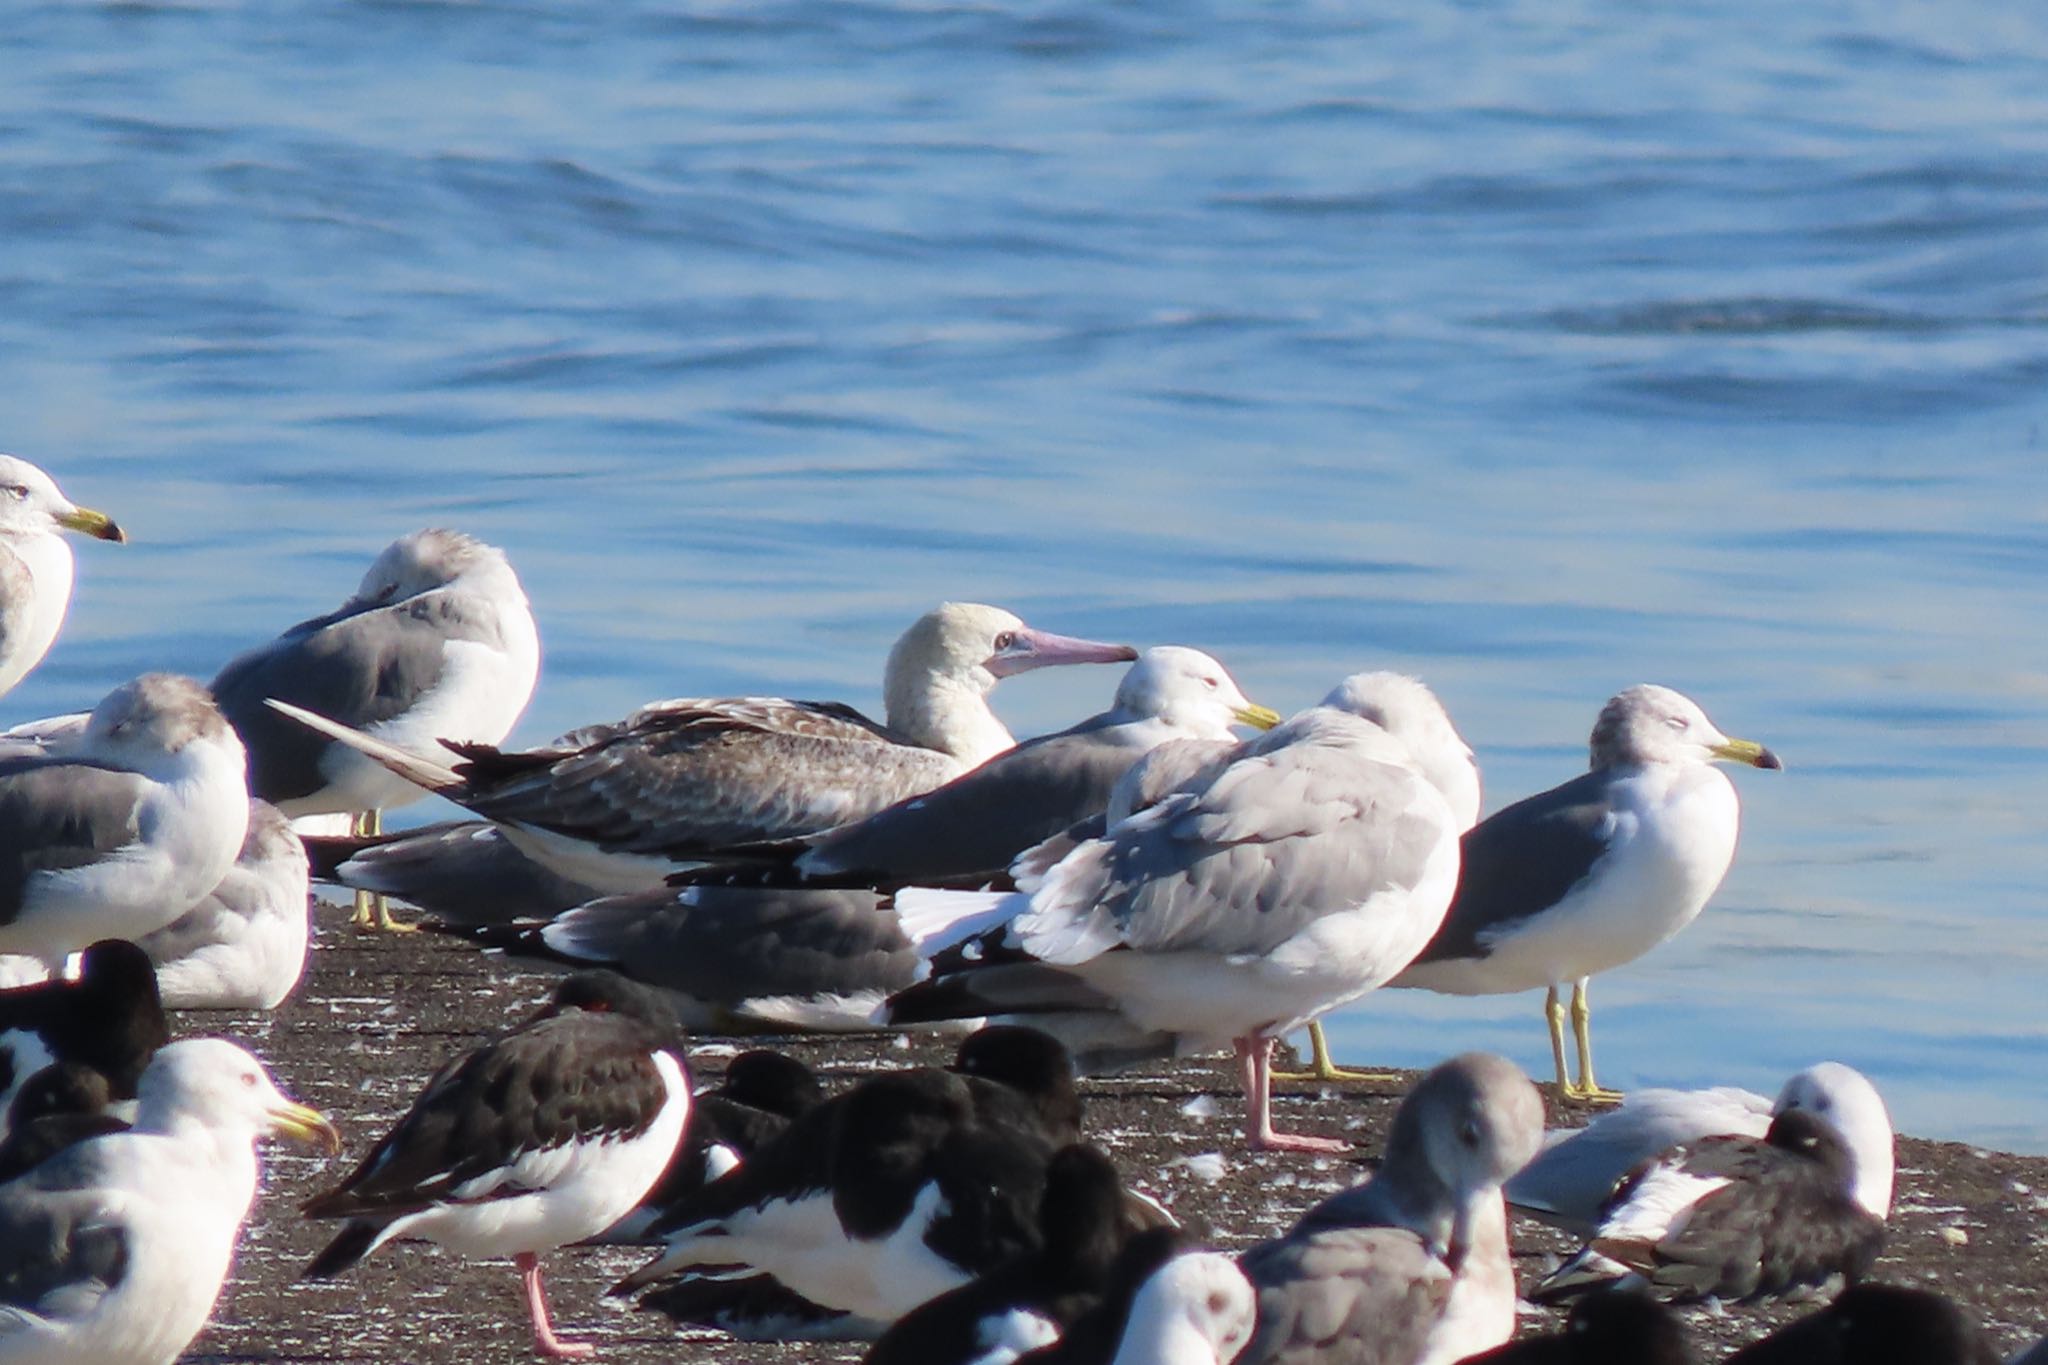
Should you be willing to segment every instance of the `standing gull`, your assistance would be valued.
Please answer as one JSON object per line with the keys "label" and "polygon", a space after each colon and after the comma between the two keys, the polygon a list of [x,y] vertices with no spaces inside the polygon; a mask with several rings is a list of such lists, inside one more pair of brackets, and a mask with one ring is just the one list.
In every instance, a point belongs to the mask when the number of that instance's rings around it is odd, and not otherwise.
{"label": "standing gull", "polygon": [[157,980],[165,1005],[175,1009],[275,1009],[291,993],[303,971],[308,945],[309,883],[305,848],[281,812],[265,801],[250,800],[247,834],[235,864],[205,898],[173,923],[137,940],[157,966]]}
{"label": "standing gull", "polygon": [[411,1107],[339,1186],[308,1201],[302,1211],[311,1218],[346,1218],[349,1222],[303,1272],[307,1279],[340,1274],[392,1239],[427,1239],[468,1257],[510,1256],[519,1270],[537,1352],[552,1359],[589,1356],[593,1347],[556,1336],[542,1282],[538,1254],[599,1234],[632,1209],[660,1175],[677,1148],[691,1103],[679,1032],[651,993],[610,973],[588,972],[565,979],[545,1012],[522,1027],[451,1062],[432,1078]]}
{"label": "standing gull", "polygon": [[18,457],[0,455],[0,696],[12,690],[44,657],[59,632],[68,608],[74,573],[73,553],[62,531],[73,530],[99,539],[120,543],[127,539],[119,526],[104,514],[71,503],[44,470]]}
{"label": "standing gull", "polygon": [[[520,582],[502,551],[459,532],[430,528],[400,538],[381,552],[350,599],[332,613],[303,622],[226,664],[211,684],[223,710],[248,745],[251,794],[274,803],[289,817],[336,813],[357,814],[363,833],[376,831],[379,811],[423,796],[419,787],[354,751],[281,716],[265,705],[275,700],[296,705],[405,749],[441,753],[440,742],[498,742],[508,734],[533,693],[541,655],[537,630]],[[356,922],[394,928],[382,903],[358,897]]]}
{"label": "standing gull", "polygon": [[[1772,770],[1783,766],[1770,749],[1724,735],[1691,700],[1668,688],[1646,684],[1628,689],[1606,703],[1591,734],[1589,773],[1499,811],[1466,834],[1458,893],[1436,937],[1392,984],[1454,994],[1500,994],[1547,987],[1545,1006],[1559,1091],[1576,1099],[1618,1099],[1597,1085],[1593,1067],[1587,982],[1592,975],[1632,961],[1674,936],[1694,919],[1725,877],[1735,852],[1740,805],[1733,784],[1711,764],[1724,760]],[[1578,1081],[1567,1079],[1561,988],[1573,984],[1570,1011],[1578,1052]]]}
{"label": "standing gull", "polygon": [[888,1021],[903,1024],[973,1016],[1025,1016],[1080,1043],[1076,1050],[1100,1063],[1234,1046],[1244,1073],[1247,1137],[1255,1148],[1343,1151],[1349,1144],[1273,1131],[1268,1077],[1274,1038],[1380,985],[1406,965],[1439,925],[1457,878],[1456,824],[1443,795],[1420,774],[1405,746],[1378,725],[1345,711],[1317,706],[1248,744],[1242,757],[1084,842],[1034,881],[1035,889],[1010,895],[904,890],[896,906],[931,967],[930,978],[891,999]]}
{"label": "standing gull", "polygon": [[55,967],[68,955],[101,938],[136,938],[173,921],[209,892],[232,865],[245,835],[248,808],[242,745],[203,687],[187,677],[150,673],[114,689],[94,710],[81,735],[50,754],[0,757],[0,953],[30,954]]}
{"label": "standing gull", "polygon": [[1037,632],[1006,610],[974,604],[945,603],[915,622],[891,650],[885,674],[886,726],[842,704],[759,697],[675,700],[648,704],[617,724],[586,727],[541,750],[504,752],[483,744],[455,745],[462,759],[452,765],[416,746],[360,732],[294,706],[280,710],[498,824],[517,847],[563,876],[611,895],[658,889],[671,873],[695,867],[730,845],[793,837],[862,818],[901,799],[928,791],[1011,747],[1015,741],[988,707],[987,696],[1001,678],[1048,665],[1133,660],[1133,649]]}
{"label": "standing gull", "polygon": [[1439,1365],[1500,1345],[1514,1332],[1516,1296],[1500,1185],[1534,1154],[1542,1134],[1543,1108],[1538,1092],[1511,1062],[1476,1052],[1443,1063],[1420,1080],[1396,1111],[1381,1166],[1368,1182],[1332,1196],[1309,1210],[1287,1234],[1249,1249],[1239,1260],[1258,1295],[1258,1327],[1241,1360],[1247,1365]]}
{"label": "standing gull", "polygon": [[282,1095],[257,1059],[227,1041],[201,1038],[172,1044],[159,1052],[142,1079],[135,1128],[77,1143],[0,1189],[0,1365],[171,1365],[203,1327],[226,1277],[238,1236],[258,1188],[254,1139],[269,1132],[339,1150],[339,1136],[326,1118]]}

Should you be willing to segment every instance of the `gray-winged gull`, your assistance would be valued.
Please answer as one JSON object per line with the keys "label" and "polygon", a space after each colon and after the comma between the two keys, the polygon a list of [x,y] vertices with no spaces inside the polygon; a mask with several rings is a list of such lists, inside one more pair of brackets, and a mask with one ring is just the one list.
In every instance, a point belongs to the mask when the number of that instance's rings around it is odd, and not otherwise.
{"label": "gray-winged gull", "polygon": [[173,923],[137,940],[155,963],[164,1004],[179,1009],[275,1009],[291,993],[303,971],[308,945],[309,883],[305,848],[281,812],[268,802],[251,799],[247,834],[235,863],[207,896]]}
{"label": "gray-winged gull", "polygon": [[1001,678],[1048,665],[1132,660],[1135,650],[1036,631],[1005,610],[974,604],[946,603],[913,623],[890,652],[884,682],[887,725],[877,724],[846,705],[762,697],[673,700],[646,705],[619,723],[585,728],[537,750],[505,753],[484,745],[457,745],[464,759],[451,765],[414,747],[396,745],[296,709],[283,708],[317,730],[359,748],[406,777],[499,824],[519,848],[565,877],[613,895],[649,890],[727,846],[802,835],[860,818],[939,785],[1011,746],[1013,738],[989,709],[987,696]]}
{"label": "gray-winged gull", "polygon": [[539,1254],[602,1233],[635,1206],[661,1175],[682,1136],[691,1103],[681,1035],[665,1006],[648,991],[609,972],[584,972],[565,979],[539,1017],[449,1063],[429,1081],[409,1110],[340,1184],[303,1205],[305,1216],[349,1220],[304,1272],[308,1279],[340,1274],[392,1239],[429,1240],[467,1257],[511,1257],[520,1273],[536,1351],[551,1358],[587,1357],[594,1348],[556,1336],[542,1282]]}
{"label": "gray-winged gull", "polygon": [[1775,1114],[1797,1108],[1823,1115],[1843,1133],[1857,1159],[1856,1198],[1880,1218],[1888,1213],[1894,1178],[1892,1128],[1882,1098],[1866,1077],[1842,1063],[1823,1062],[1798,1072],[1784,1083],[1775,1101],[1732,1086],[1692,1091],[1653,1089],[1630,1092],[1619,1107],[1580,1129],[1550,1134],[1544,1151],[1506,1185],[1509,1206],[1581,1237],[1591,1236],[1610,1193],[1632,1169],[1676,1146],[1719,1136],[1763,1138]]}
{"label": "gray-winged gull", "polygon": [[223,1039],[193,1039],[162,1048],[142,1078],[135,1128],[73,1145],[0,1189],[0,1365],[171,1365],[205,1324],[228,1272],[238,1235],[258,1189],[255,1138],[272,1133],[339,1150],[339,1136],[324,1116],[283,1096],[256,1058]]}
{"label": "gray-winged gull", "polygon": [[[459,532],[428,528],[397,539],[377,556],[353,596],[334,612],[295,625],[270,642],[232,659],[212,681],[221,707],[249,747],[250,791],[293,817],[345,813],[357,815],[361,832],[375,833],[381,809],[410,803],[426,793],[356,751],[278,715],[266,702],[291,703],[400,747],[445,755],[441,742],[498,742],[508,734],[533,694],[541,656],[537,628],[521,585],[503,551]],[[381,901],[358,897],[356,922],[394,928]]]}
{"label": "gray-winged gull", "polygon": [[[1618,1099],[1598,1086],[1593,1069],[1587,984],[1590,976],[1634,960],[1672,937],[1695,918],[1727,874],[1736,847],[1740,805],[1732,782],[1712,764],[1725,760],[1773,770],[1783,765],[1768,748],[1724,735],[1694,702],[1669,688],[1645,684],[1624,691],[1606,703],[1591,733],[1589,773],[1500,810],[1466,834],[1458,894],[1435,939],[1392,984],[1452,994],[1501,994],[1547,987],[1545,1005],[1559,1092],[1580,1099]],[[1567,1078],[1561,988],[1573,984],[1570,1012],[1578,1053],[1578,1082]]]}
{"label": "gray-winged gull", "polygon": [[1456,1361],[1506,1341],[1514,1332],[1516,1294],[1500,1185],[1536,1152],[1543,1130],[1541,1097],[1517,1067],[1502,1058],[1473,1052],[1431,1070],[1403,1100],[1392,1122],[1381,1167],[1368,1181],[1311,1207],[1288,1233],[1245,1251],[1239,1262],[1258,1295],[1258,1326],[1241,1360],[1249,1365],[1416,1365]]}
{"label": "gray-winged gull", "polygon": [[82,734],[53,753],[0,757],[0,952],[36,956],[52,966],[101,938],[137,938],[175,919],[213,888],[233,863],[246,831],[248,805],[242,745],[203,687],[177,674],[147,674],[115,689],[95,707]]}
{"label": "gray-winged gull", "polygon": [[1219,662],[1201,651],[1179,646],[1155,646],[1144,651],[1121,679],[1111,708],[1059,732],[1026,740],[937,788],[906,798],[859,821],[756,851],[769,857],[772,865],[741,872],[718,864],[683,876],[694,882],[733,876],[744,882],[805,882],[880,888],[971,880],[985,885],[1027,848],[1104,809],[1117,782],[1134,763],[1163,743],[1178,740],[1231,742],[1233,725],[1268,730],[1280,721],[1279,714],[1250,701]]}
{"label": "gray-winged gull", "polygon": [[69,605],[74,575],[73,551],[61,532],[70,530],[115,543],[126,541],[122,529],[105,514],[73,504],[44,470],[19,457],[0,455],[0,696],[12,690],[46,655],[61,627]]}
{"label": "gray-winged gull", "polygon": [[547,918],[600,897],[599,890],[563,877],[519,851],[498,827],[485,820],[438,823],[398,833],[370,836],[307,836],[303,839],[315,879],[400,899],[449,924],[501,924]]}
{"label": "gray-winged gull", "polygon": [[1067,1037],[1088,1066],[1235,1046],[1245,1079],[1247,1137],[1255,1147],[1316,1151],[1344,1150],[1349,1144],[1273,1131],[1268,1078],[1274,1038],[1381,984],[1413,958],[1441,920],[1457,876],[1457,830],[1447,802],[1416,768],[1405,746],[1372,721],[1330,707],[1315,707],[1261,736],[1235,762],[1083,843],[1035,881],[1035,890],[1008,895],[905,889],[896,901],[907,930],[931,964],[930,978],[891,999],[887,1018],[898,1025],[972,1016],[1026,1017]]}
{"label": "gray-winged gull", "polygon": [[1862,1174],[1876,1160],[1889,1172],[1893,1159],[1890,1127],[1885,1123],[1880,1153],[1874,1153],[1815,1110],[1788,1108],[1775,1115],[1764,1138],[1712,1137],[1677,1147],[1637,1166],[1611,1195],[1583,1249],[1531,1289],[1531,1297],[1546,1303],[1620,1280],[1642,1279],[1659,1295],[1684,1300],[1713,1299],[1754,1301],[1861,1279],[1875,1261],[1884,1240],[1886,1212],[1865,1206]]}
{"label": "gray-winged gull", "polygon": [[[1394,672],[1374,671],[1351,675],[1328,693],[1321,703],[1374,721],[1405,744],[1419,770],[1445,797],[1461,834],[1478,822],[1483,786],[1474,754],[1431,689],[1417,679]],[[1309,1079],[1319,1081],[1391,1081],[1392,1075],[1345,1070],[1333,1064],[1321,1020],[1310,1021],[1311,1067],[1305,1073],[1276,1073],[1276,1079]]]}

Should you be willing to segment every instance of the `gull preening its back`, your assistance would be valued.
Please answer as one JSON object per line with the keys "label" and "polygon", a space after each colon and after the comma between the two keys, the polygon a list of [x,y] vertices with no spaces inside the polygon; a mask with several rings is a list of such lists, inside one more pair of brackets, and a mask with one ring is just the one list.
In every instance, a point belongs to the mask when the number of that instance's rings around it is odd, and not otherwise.
{"label": "gull preening its back", "polygon": [[127,539],[119,526],[104,514],[72,503],[44,470],[20,457],[0,455],[0,696],[12,690],[44,657],[60,630],[68,608],[74,578],[74,555],[62,532],[69,530],[120,544]]}

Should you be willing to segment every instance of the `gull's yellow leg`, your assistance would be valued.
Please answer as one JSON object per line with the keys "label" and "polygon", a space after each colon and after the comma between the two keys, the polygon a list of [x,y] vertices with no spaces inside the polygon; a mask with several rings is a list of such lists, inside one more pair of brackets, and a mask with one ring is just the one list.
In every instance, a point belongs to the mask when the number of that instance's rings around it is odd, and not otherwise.
{"label": "gull's yellow leg", "polygon": [[[354,907],[351,920],[353,926],[364,930],[403,933],[416,932],[418,926],[400,922],[392,918],[385,895],[356,891],[354,899]],[[364,837],[376,836],[381,833],[381,812],[375,809],[357,814],[352,824],[352,833]]]}
{"label": "gull's yellow leg", "polygon": [[1270,1079],[1295,1081],[1392,1083],[1400,1079],[1391,1073],[1360,1072],[1342,1069],[1334,1065],[1320,1021],[1313,1021],[1307,1026],[1313,1055],[1311,1069],[1304,1072],[1270,1072]]}
{"label": "gull's yellow leg", "polygon": [[1565,1010],[1554,984],[1547,989],[1544,1009],[1555,1063],[1556,1083],[1560,1096],[1569,1096],[1572,1092],[1567,1069],[1564,1041]]}
{"label": "gull's yellow leg", "polygon": [[1623,1097],[1621,1093],[1600,1087],[1595,1079],[1590,1038],[1590,1007],[1587,992],[1587,979],[1581,978],[1575,984],[1570,1010],[1577,1046],[1579,1065],[1579,1083],[1568,1092],[1574,1099],[1597,1104],[1619,1103]]}

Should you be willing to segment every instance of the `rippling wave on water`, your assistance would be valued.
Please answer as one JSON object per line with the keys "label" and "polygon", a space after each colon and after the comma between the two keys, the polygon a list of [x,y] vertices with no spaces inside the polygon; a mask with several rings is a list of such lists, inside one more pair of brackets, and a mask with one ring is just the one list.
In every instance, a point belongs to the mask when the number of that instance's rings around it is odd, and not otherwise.
{"label": "rippling wave on water", "polygon": [[[1898,16],[1885,6],[1461,4],[1411,14],[1170,3],[332,3],[278,10],[230,3],[27,4],[15,12],[0,85],[0,444],[41,461],[136,534],[125,551],[87,545],[71,627],[41,672],[6,701],[10,718],[79,706],[146,665],[208,673],[232,651],[339,599],[385,540],[425,522],[453,522],[510,547],[543,617],[547,674],[520,735],[535,740],[661,694],[774,689],[873,703],[880,656],[903,622],[941,595],[1005,601],[1059,629],[1213,648],[1264,702],[1300,706],[1352,668],[1399,665],[1437,685],[1480,752],[1495,806],[1570,774],[1599,701],[1636,680],[1669,682],[1789,759],[1785,774],[1742,773],[1746,843],[1723,895],[1682,939],[1595,984],[1604,1080],[1757,1086],[1825,1055],[1871,1070],[1912,1130],[2048,1151],[2043,912],[2044,389],[2048,373],[2048,20],[1981,2]],[[1546,1066],[1536,998],[1447,1002],[1402,993],[1349,1012],[1337,1033],[1351,1052],[1413,1064],[1479,1044]],[[1020,729],[1052,728],[1101,705],[1110,680],[1087,674],[1008,684],[1002,706]]]}

